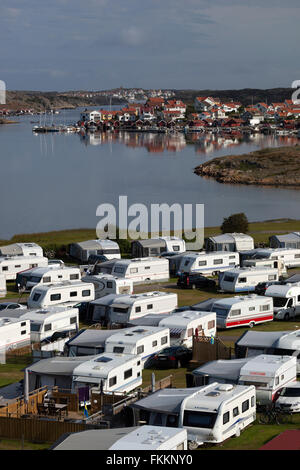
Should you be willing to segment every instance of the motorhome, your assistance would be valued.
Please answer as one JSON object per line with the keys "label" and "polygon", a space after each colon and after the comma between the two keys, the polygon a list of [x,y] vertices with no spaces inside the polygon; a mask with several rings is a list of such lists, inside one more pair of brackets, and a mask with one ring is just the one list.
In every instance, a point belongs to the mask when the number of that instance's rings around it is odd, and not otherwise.
{"label": "motorhome", "polygon": [[278,269],[279,276],[282,276],[287,274],[287,270],[285,264],[283,260],[278,260],[265,258],[257,259],[247,259],[242,262],[242,267],[250,267],[269,268]]}
{"label": "motorhome", "polygon": [[0,274],[0,297],[5,297],[7,293],[6,280],[5,276],[2,274]]}
{"label": "motorhome", "polygon": [[113,303],[109,306],[108,319],[110,324],[127,324],[133,319],[141,317],[147,314],[164,314],[169,313],[177,307],[178,300],[177,293],[157,292],[153,292],[148,292],[139,294],[118,296]]}
{"label": "motorhome", "polygon": [[45,308],[60,304],[68,304],[68,306],[76,305],[79,302],[94,300],[95,296],[94,283],[87,283],[80,281],[66,281],[58,284],[42,285],[37,285],[32,288],[27,304],[29,308]]}
{"label": "motorhome", "polygon": [[5,316],[0,318],[0,352],[17,349],[30,345],[30,324],[29,320],[24,319],[5,317]]}
{"label": "motorhome", "polygon": [[10,245],[2,246],[0,248],[0,257],[16,257],[14,256],[31,257],[35,256],[38,257],[43,257],[43,250],[40,246],[35,243],[15,243]]}
{"label": "motorhome", "polygon": [[296,249],[288,248],[259,248],[261,249],[256,249],[241,253],[241,262],[246,259],[259,259],[263,258],[279,260],[283,261],[286,267],[287,268],[300,267],[300,248]]}
{"label": "motorhome", "polygon": [[136,258],[140,257],[144,257],[159,256],[163,252],[169,252],[180,253],[185,251],[185,241],[177,237],[172,236],[170,237],[160,237],[142,240],[136,240],[132,241],[131,246],[132,256]]}
{"label": "motorhome", "polygon": [[143,258],[127,259],[115,260],[102,263],[96,266],[93,274],[97,274],[101,273],[110,274],[119,278],[131,279],[134,284],[152,281],[164,281],[169,280],[169,263],[167,259],[156,257],[151,258]]}
{"label": "motorhome", "polygon": [[119,439],[111,446],[110,446],[108,450],[146,450],[150,451],[159,450],[173,450],[177,451],[182,450],[187,450],[187,431],[184,429],[180,429],[145,425],[136,428]]}
{"label": "motorhome", "polygon": [[300,375],[300,331],[299,329],[295,331],[247,331],[235,342],[235,354],[236,358],[241,358],[258,356],[259,354],[287,355],[296,357],[297,361],[297,374]]}
{"label": "motorhome", "polygon": [[137,355],[133,356],[125,354],[108,353],[106,352],[98,356],[95,356],[77,366],[73,371],[73,382],[72,389],[75,391],[82,387],[87,387],[101,390],[105,393],[116,393],[120,392],[127,393],[142,385],[142,373],[143,367],[141,357]]}
{"label": "motorhome", "polygon": [[246,267],[244,268],[239,268],[231,269],[219,274],[219,287],[221,291],[228,292],[253,292],[258,283],[265,282],[274,281],[278,281],[279,277],[278,270],[269,268]]}
{"label": "motorhome", "polygon": [[296,381],[297,375],[297,364],[296,357],[263,354],[249,358],[225,360],[216,360],[208,362],[193,371],[194,381],[194,385],[202,385],[216,381],[228,384],[254,385],[256,389],[256,395],[257,403],[261,405],[270,405],[277,397],[278,391],[288,383]]}
{"label": "motorhome", "polygon": [[79,268],[75,267],[69,267],[65,266],[61,267],[58,267],[54,265],[48,265],[47,267],[41,268],[33,268],[20,273],[17,275],[16,282],[18,289],[24,289],[25,291],[29,291],[38,284],[45,285],[62,283],[64,281],[77,281],[81,279],[81,273]]}
{"label": "motorhome", "polygon": [[170,330],[166,327],[131,327],[109,336],[106,340],[105,347],[105,352],[122,354],[137,355],[141,356],[142,363],[146,365],[151,363],[151,359],[153,356],[164,348],[170,346]]}
{"label": "motorhome", "polygon": [[242,431],[256,419],[256,395],[254,386],[222,384],[215,381],[205,386],[182,389],[166,389],[160,390],[130,405],[135,411],[135,417],[150,425],[183,428],[187,430],[188,446],[190,450],[195,449],[205,443],[218,444],[233,436],[239,436]]}
{"label": "motorhome", "polygon": [[109,259],[120,259],[121,257],[119,246],[116,242],[108,239],[102,240],[99,239],[95,240],[91,240],[75,243],[70,244],[69,249],[70,256],[71,256],[83,262],[87,262],[90,255],[105,255]]}
{"label": "motorhome", "polygon": [[199,273],[205,275],[215,275],[219,273],[235,267],[239,266],[239,253],[235,252],[223,252],[196,252],[192,254],[190,253],[183,256],[181,262],[179,266],[179,272],[194,273]]}
{"label": "motorhome", "polygon": [[193,336],[196,335],[210,337],[216,334],[216,312],[206,312],[187,310],[182,312],[172,313],[164,318],[159,322],[159,326],[169,328],[171,345],[183,345],[191,349],[193,345]]}
{"label": "motorhome", "polygon": [[39,309],[26,311],[22,314],[21,319],[30,321],[30,334],[31,342],[40,342],[47,339],[50,340],[53,335],[58,332],[75,333],[79,328],[79,313],[77,308],[66,308],[57,306],[43,309]]}
{"label": "motorhome", "polygon": [[217,329],[224,329],[236,327],[247,326],[252,327],[258,324],[274,320],[273,319],[273,299],[269,297],[252,294],[252,295],[237,296],[229,298],[218,299],[211,305],[211,310],[216,313],[217,325]]}
{"label": "motorhome", "polygon": [[130,279],[125,279],[110,275],[106,274],[98,275],[89,275],[82,277],[81,281],[86,282],[93,283],[95,287],[95,299],[100,298],[109,294],[133,294],[133,281]]}
{"label": "motorhome", "polygon": [[284,320],[286,321],[292,318],[294,318],[300,315],[300,283],[293,284],[289,283],[290,284],[278,285],[270,285],[267,289],[265,295],[273,298],[274,308],[274,318],[280,320]]}
{"label": "motorhome", "polygon": [[29,257],[21,256],[12,256],[10,257],[0,257],[0,274],[4,275],[6,280],[15,280],[18,273],[25,270],[38,267],[48,267],[48,258],[44,257],[34,256]]}

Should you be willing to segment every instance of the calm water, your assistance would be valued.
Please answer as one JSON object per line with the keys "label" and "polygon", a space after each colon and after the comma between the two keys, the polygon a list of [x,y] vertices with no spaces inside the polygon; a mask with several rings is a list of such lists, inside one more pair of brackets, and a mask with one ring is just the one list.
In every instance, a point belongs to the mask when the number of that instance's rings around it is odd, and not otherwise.
{"label": "calm water", "polygon": [[[257,136],[241,142],[237,139],[223,139],[212,136],[193,135],[191,141],[187,142],[184,135],[142,134],[130,133],[108,134],[96,134],[84,137],[77,134],[59,134],[33,135],[31,120],[40,121],[34,116],[18,118],[19,123],[0,127],[1,162],[0,209],[0,238],[8,238],[17,233],[29,233],[70,228],[92,228],[97,226],[96,207],[102,203],[117,204],[119,195],[128,195],[128,205],[135,203],[184,203],[205,203],[205,226],[220,225],[224,217],[237,212],[245,212],[250,221],[287,217],[299,218],[300,191],[282,189],[224,185],[211,180],[203,179],[193,173],[193,169],[199,164],[216,156],[248,152],[262,147],[288,145],[297,141],[293,139]],[[62,112],[54,117],[54,123],[69,123],[79,120],[80,110]]]}

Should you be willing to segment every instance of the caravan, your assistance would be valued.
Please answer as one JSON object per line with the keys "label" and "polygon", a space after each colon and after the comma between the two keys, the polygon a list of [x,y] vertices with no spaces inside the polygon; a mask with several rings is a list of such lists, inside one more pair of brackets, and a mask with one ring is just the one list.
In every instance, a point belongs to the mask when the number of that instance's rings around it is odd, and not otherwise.
{"label": "caravan", "polygon": [[274,306],[274,315],[275,319],[283,320],[287,321],[292,318],[294,318],[300,314],[300,283],[291,284],[289,283],[282,285],[272,285],[267,288],[265,295],[273,298]]}
{"label": "caravan", "polygon": [[2,246],[0,248],[0,257],[16,257],[14,256],[31,257],[35,256],[38,257],[43,257],[43,250],[40,246],[35,243],[15,243],[10,245]]}
{"label": "caravan", "polygon": [[97,275],[88,275],[80,279],[85,282],[93,283],[95,287],[95,299],[97,299],[110,294],[133,294],[133,281],[130,279],[125,279],[114,276],[107,274]]}
{"label": "caravan", "polygon": [[242,267],[250,267],[267,268],[278,269],[278,272],[280,276],[286,275],[287,274],[287,270],[285,264],[283,260],[270,259],[266,258],[257,259],[247,259],[242,262]]}
{"label": "caravan", "polygon": [[170,236],[172,237],[160,237],[141,240],[136,240],[132,241],[131,246],[132,256],[135,258],[141,257],[158,256],[162,253],[168,252],[173,253],[180,253],[185,251],[185,241],[176,237]]}
{"label": "caravan", "polygon": [[273,319],[273,301],[272,297],[260,296],[254,294],[254,295],[237,296],[229,298],[224,298],[216,301],[211,305],[211,310],[216,313],[217,323],[217,328],[223,329],[235,327],[246,326],[252,327],[258,324],[274,320]]}
{"label": "caravan", "polygon": [[140,356],[133,356],[124,354],[108,353],[106,352],[98,356],[95,356],[75,367],[73,371],[72,388],[75,391],[83,387],[88,387],[97,389],[106,393],[127,393],[142,385],[142,374],[143,366]]}
{"label": "caravan", "polygon": [[215,275],[219,273],[235,267],[239,266],[239,253],[235,252],[223,252],[201,252],[189,253],[182,256],[181,262],[179,266],[179,273],[183,272],[188,273],[199,273],[205,275]]}
{"label": "caravan", "polygon": [[4,275],[6,280],[15,280],[18,273],[25,270],[38,267],[48,267],[48,258],[36,256],[35,255],[30,257],[21,256],[1,257],[0,260],[0,274]]}
{"label": "caravan", "polygon": [[6,280],[5,276],[2,274],[0,274],[0,297],[5,297],[7,293]]}
{"label": "caravan", "polygon": [[130,327],[132,328],[127,328],[115,333],[107,338],[105,344],[105,352],[141,356],[142,364],[150,364],[153,356],[164,348],[170,346],[170,332],[168,328],[164,327]]}
{"label": "caravan", "polygon": [[8,313],[7,317],[4,316],[0,318],[0,352],[21,348],[25,346],[30,345],[30,324],[29,320],[24,319],[20,318],[11,318]]}
{"label": "caravan", "polygon": [[71,256],[83,262],[88,262],[89,256],[92,255],[104,255],[108,259],[120,259],[121,257],[119,246],[116,242],[108,239],[102,240],[98,239],[96,240],[91,240],[75,243],[70,244],[69,249],[70,256]]}
{"label": "caravan", "polygon": [[256,395],[254,386],[232,385],[215,382],[205,386],[182,389],[168,389],[160,390],[130,405],[136,412],[136,417],[145,421],[148,425],[182,428],[187,429],[188,445],[190,451],[205,443],[218,444],[233,436],[239,436],[242,430],[255,421],[256,417]]}
{"label": "caravan", "polygon": [[133,450],[137,451],[142,450],[154,451],[159,450],[173,450],[177,451],[182,450],[187,450],[187,431],[183,429],[170,428],[144,425],[133,429],[128,434],[128,429],[123,437],[119,438],[114,444],[110,446],[108,450]]}
{"label": "caravan", "polygon": [[255,287],[262,282],[278,281],[279,279],[278,269],[265,268],[247,267],[249,268],[239,268],[228,270],[225,272],[219,274],[219,287],[222,291],[229,292],[251,292],[255,291]]}
{"label": "caravan", "polygon": [[170,337],[171,345],[182,345],[188,348],[192,348],[193,344],[193,336],[196,335],[210,337],[216,335],[216,316],[215,312],[205,312],[186,310],[187,311],[173,313],[167,316],[160,321],[158,325],[161,327],[165,327],[170,329]]}
{"label": "caravan", "polygon": [[16,280],[16,284],[19,289],[23,289],[29,291],[38,284],[45,285],[62,283],[64,281],[78,281],[81,277],[81,273],[79,268],[75,267],[69,267],[65,266],[59,267],[50,264],[46,267],[40,268],[33,268],[25,271],[18,274]]}
{"label": "caravan", "polygon": [[279,248],[275,249],[269,248],[263,248],[251,250],[247,252],[241,253],[241,263],[246,259],[270,259],[283,261],[286,267],[287,268],[300,267],[300,249],[284,248]]}
{"label": "caravan", "polygon": [[77,281],[72,282],[66,281],[62,283],[46,285],[37,285],[32,288],[27,304],[29,308],[45,308],[59,304],[66,304],[69,306],[75,305],[79,302],[87,302],[95,299],[95,295],[94,284]]}
{"label": "caravan", "polygon": [[153,258],[147,258],[125,259],[108,261],[95,266],[94,274],[104,273],[113,275],[119,278],[131,279],[134,284],[152,281],[164,281],[169,280],[169,263],[167,259],[155,257]]}

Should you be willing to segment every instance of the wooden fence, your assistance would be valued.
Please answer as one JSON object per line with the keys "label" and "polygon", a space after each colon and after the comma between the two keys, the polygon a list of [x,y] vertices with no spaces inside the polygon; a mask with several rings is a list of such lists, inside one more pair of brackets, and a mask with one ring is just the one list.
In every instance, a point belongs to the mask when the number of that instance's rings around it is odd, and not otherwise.
{"label": "wooden fence", "polygon": [[43,402],[43,398],[47,391],[47,386],[29,393],[28,398],[28,402],[25,402],[25,397],[21,396],[12,402],[8,402],[5,406],[0,407],[0,417],[7,417],[18,418],[24,415],[33,414],[37,414],[37,404]]}
{"label": "wooden fence", "polygon": [[231,359],[231,348],[224,345],[220,339],[216,336],[212,341],[212,337],[198,336],[193,336],[193,355],[192,359],[189,364],[189,369],[193,369],[198,366],[205,363],[213,360],[226,359]]}

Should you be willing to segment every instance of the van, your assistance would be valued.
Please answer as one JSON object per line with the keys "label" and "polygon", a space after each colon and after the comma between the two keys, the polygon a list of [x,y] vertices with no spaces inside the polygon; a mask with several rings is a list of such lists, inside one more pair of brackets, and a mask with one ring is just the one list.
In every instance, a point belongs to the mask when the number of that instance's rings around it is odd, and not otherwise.
{"label": "van", "polygon": [[270,285],[267,289],[265,295],[269,297],[273,298],[274,306],[274,315],[275,319],[288,321],[289,319],[297,317],[300,313],[300,284],[298,283],[293,284],[287,283],[289,284],[277,285]]}

